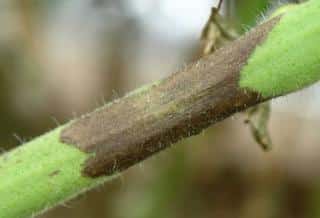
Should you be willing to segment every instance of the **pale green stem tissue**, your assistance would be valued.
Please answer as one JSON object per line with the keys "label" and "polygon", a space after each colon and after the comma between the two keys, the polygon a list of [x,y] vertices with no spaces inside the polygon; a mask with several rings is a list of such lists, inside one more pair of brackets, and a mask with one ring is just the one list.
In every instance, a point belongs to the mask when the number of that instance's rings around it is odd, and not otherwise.
{"label": "pale green stem tissue", "polygon": [[320,0],[311,0],[301,5],[283,8],[281,12],[287,10],[279,22],[269,34],[267,39],[262,45],[257,47],[255,51],[249,59],[247,65],[242,69],[240,82],[240,86],[257,92],[261,94],[265,97],[272,97],[286,94],[290,92],[295,91],[312,84],[320,79]]}

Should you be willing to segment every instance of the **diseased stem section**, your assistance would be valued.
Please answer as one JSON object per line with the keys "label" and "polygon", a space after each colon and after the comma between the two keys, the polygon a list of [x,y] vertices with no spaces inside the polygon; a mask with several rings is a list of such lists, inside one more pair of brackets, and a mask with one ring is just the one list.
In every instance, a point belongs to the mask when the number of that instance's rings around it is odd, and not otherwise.
{"label": "diseased stem section", "polygon": [[77,146],[80,150],[95,154],[87,160],[83,171],[84,175],[95,177],[103,175],[109,175],[127,168],[185,137],[200,133],[206,127],[226,118],[234,113],[266,100],[262,98],[258,94],[241,89],[238,84],[239,73],[256,47],[263,42],[269,32],[281,18],[277,17],[261,25],[243,37],[223,48],[216,51],[213,55],[206,57],[144,91],[135,93],[116,101],[102,109],[76,121],[62,131],[61,140],[66,143]]}
{"label": "diseased stem section", "polygon": [[[184,137],[199,133],[202,129],[227,117],[236,112],[274,97],[304,88],[320,79],[319,69],[320,51],[318,44],[319,38],[319,14],[320,4],[318,0],[311,0],[306,3],[298,6],[289,13],[280,17],[276,17],[265,23],[260,25],[240,39],[223,48],[165,79],[140,89],[85,116],[33,140],[10,152],[3,154],[0,158],[0,218],[26,218],[59,204],[111,178],[106,176],[125,169],[174,143]],[[282,52],[290,59],[279,59]],[[308,27],[297,33],[296,27]]]}
{"label": "diseased stem section", "polygon": [[[223,119],[236,112],[264,100],[255,93],[248,92],[238,87],[239,72],[256,45],[262,42],[271,28],[278,22],[279,18],[275,19],[259,27],[236,43],[218,51],[214,56],[209,56],[161,81],[137,90],[123,98],[115,101],[92,113],[69,124],[62,126],[27,143],[12,151],[0,156],[0,218],[26,218],[40,213],[72,198],[89,189],[113,177],[105,176],[127,168],[184,137],[198,133],[204,128]],[[67,142],[78,146],[68,145]]]}

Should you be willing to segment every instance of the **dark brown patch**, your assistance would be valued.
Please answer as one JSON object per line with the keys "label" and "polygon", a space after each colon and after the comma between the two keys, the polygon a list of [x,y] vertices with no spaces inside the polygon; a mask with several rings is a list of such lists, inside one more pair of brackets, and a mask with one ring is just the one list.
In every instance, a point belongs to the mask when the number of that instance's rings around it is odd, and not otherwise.
{"label": "dark brown patch", "polygon": [[50,177],[58,176],[56,175],[60,174],[60,170],[56,170],[49,174]]}
{"label": "dark brown patch", "polygon": [[238,85],[239,73],[256,47],[264,41],[268,33],[281,18],[277,17],[259,26],[238,40],[217,51],[212,55],[201,59],[197,62],[163,80],[158,84],[151,87],[146,91],[136,93],[115,101],[111,104],[74,122],[61,132],[61,141],[68,144],[74,145],[84,152],[93,152],[96,154],[85,162],[83,171],[84,175],[94,177],[112,174],[117,171],[121,171],[165,148],[183,138],[200,133],[205,128],[228,117],[234,113],[264,101],[259,95],[239,88]]}

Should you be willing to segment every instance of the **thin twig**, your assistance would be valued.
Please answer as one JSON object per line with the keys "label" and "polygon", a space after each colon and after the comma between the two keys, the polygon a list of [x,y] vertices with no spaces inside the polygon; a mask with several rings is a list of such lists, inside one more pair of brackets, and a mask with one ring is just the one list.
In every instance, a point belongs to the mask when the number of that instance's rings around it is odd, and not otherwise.
{"label": "thin twig", "polygon": [[223,3],[223,0],[219,0],[218,7],[217,5],[217,9],[219,12],[221,8]]}

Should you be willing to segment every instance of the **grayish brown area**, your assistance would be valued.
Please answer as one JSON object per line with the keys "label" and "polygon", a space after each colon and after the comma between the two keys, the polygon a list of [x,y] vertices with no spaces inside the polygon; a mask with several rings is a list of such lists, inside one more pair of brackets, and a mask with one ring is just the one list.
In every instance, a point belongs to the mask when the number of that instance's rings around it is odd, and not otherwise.
{"label": "grayish brown area", "polygon": [[75,121],[61,132],[61,141],[75,146],[84,152],[95,153],[86,162],[83,169],[84,175],[95,177],[103,175],[109,175],[123,170],[143,160],[183,138],[197,134],[210,125],[222,120],[235,113],[265,100],[256,93],[238,88],[239,73],[256,47],[264,41],[268,33],[281,18],[277,17],[259,26],[238,40],[221,49],[217,50],[214,54],[201,59],[197,62],[163,80],[156,84],[115,101],[103,108]]}
{"label": "grayish brown area", "polygon": [[56,170],[49,174],[50,177],[52,177],[56,176],[60,174],[60,170]]}

